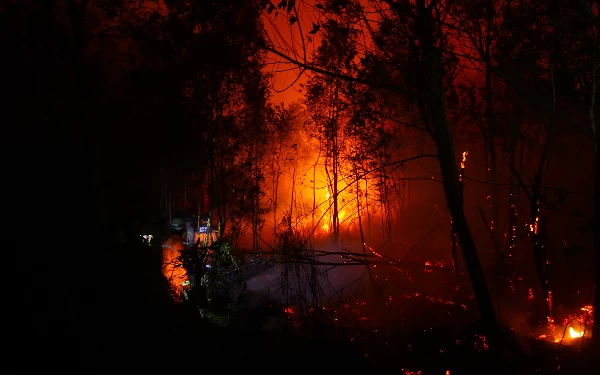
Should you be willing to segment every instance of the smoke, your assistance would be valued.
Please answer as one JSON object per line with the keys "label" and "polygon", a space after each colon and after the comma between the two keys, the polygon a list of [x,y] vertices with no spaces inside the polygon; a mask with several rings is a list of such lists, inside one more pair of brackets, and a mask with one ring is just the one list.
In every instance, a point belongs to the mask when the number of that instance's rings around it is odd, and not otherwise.
{"label": "smoke", "polygon": [[[322,302],[330,301],[335,302],[350,298],[354,295],[365,279],[366,271],[366,265],[350,265],[344,264],[344,259],[338,254],[315,257],[310,259],[321,264],[310,265],[306,264],[297,264],[279,263],[255,276],[250,277],[246,283],[248,291],[271,296],[276,299],[283,301],[287,299],[293,302],[318,300]],[[334,252],[342,252],[350,249],[344,249],[328,244],[328,240],[321,240],[312,243],[319,251]],[[353,252],[361,252],[360,242],[354,241],[352,248]],[[308,262],[311,253],[309,249],[306,254]]]}

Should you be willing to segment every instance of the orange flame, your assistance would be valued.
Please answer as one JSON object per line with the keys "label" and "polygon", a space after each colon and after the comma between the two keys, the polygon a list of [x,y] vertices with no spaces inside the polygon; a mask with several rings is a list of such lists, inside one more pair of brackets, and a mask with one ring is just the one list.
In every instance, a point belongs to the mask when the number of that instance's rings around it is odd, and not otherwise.
{"label": "orange flame", "polygon": [[465,168],[466,156],[468,155],[468,151],[464,151],[462,154],[462,158],[461,167],[463,169]]}
{"label": "orange flame", "polygon": [[569,327],[569,333],[572,339],[573,338],[578,338],[583,336],[584,335],[584,331],[580,331],[578,332],[573,329],[573,327]]}
{"label": "orange flame", "polygon": [[[579,312],[566,316],[558,323],[552,318],[548,317],[548,330],[546,334],[542,334],[538,336],[538,339],[543,339],[553,343],[569,342],[585,336],[587,337],[591,335],[592,330],[590,327],[594,325],[593,314],[593,308],[589,305],[585,305],[579,309]],[[577,331],[571,323],[575,324],[580,327]]]}
{"label": "orange flame", "polygon": [[462,159],[460,169],[461,167],[461,171],[459,173],[459,181],[461,182],[463,181],[466,158],[467,154],[468,156],[468,151],[464,151],[462,154]]}

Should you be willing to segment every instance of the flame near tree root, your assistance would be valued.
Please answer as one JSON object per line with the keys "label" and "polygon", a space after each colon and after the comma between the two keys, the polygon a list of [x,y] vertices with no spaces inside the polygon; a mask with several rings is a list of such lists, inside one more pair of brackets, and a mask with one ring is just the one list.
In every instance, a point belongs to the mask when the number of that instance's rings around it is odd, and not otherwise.
{"label": "flame near tree root", "polygon": [[562,324],[556,324],[552,319],[548,324],[548,333],[538,336],[538,339],[550,342],[564,344],[569,344],[579,342],[583,337],[590,338],[592,330],[591,327],[594,323],[593,318],[593,308],[590,304],[580,308],[580,312],[568,316],[562,320]]}

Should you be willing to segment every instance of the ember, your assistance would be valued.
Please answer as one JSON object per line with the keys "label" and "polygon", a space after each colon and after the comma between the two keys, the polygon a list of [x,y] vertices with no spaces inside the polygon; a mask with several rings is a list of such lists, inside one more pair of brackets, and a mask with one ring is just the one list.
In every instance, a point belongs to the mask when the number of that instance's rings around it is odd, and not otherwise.
{"label": "ember", "polygon": [[479,351],[488,350],[488,345],[486,342],[486,337],[482,335],[476,335],[476,339],[474,343],[475,348],[479,350]]}

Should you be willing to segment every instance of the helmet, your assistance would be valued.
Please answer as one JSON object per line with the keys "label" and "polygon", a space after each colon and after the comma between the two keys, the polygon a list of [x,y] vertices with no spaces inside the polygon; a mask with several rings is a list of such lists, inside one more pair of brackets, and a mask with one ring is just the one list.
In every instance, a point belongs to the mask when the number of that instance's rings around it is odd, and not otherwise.
{"label": "helmet", "polygon": [[182,230],[185,226],[185,221],[182,219],[177,217],[172,219],[170,224],[170,228],[173,230]]}

